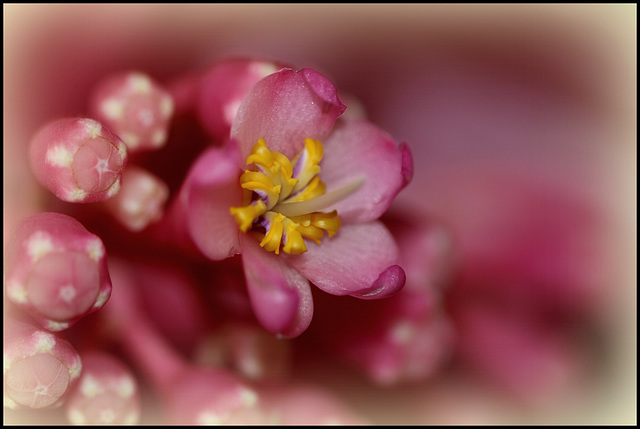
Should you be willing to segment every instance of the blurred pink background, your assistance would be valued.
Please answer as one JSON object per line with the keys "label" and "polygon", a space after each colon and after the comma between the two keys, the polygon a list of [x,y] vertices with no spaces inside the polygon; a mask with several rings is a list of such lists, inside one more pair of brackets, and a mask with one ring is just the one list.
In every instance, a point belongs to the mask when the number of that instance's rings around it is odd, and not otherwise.
{"label": "blurred pink background", "polygon": [[514,175],[586,201],[606,217],[604,272],[610,276],[599,317],[611,340],[610,363],[598,394],[588,402],[571,400],[548,415],[523,415],[466,380],[447,380],[418,395],[411,389],[370,392],[358,384],[344,385],[333,379],[347,400],[368,411],[376,422],[393,423],[399,418],[426,423],[452,422],[483,423],[636,423],[636,384],[636,286],[637,72],[636,5],[390,5],[376,4],[344,5],[4,5],[4,237],[26,216],[41,210],[42,191],[31,176],[26,157],[28,142],[37,127],[51,118],[84,113],[91,86],[106,73],[128,68],[142,69],[162,82],[228,55],[255,55],[320,70],[345,91],[361,99],[372,121],[411,146],[415,159],[414,182],[398,197],[398,204],[411,203],[445,220],[498,209],[477,180],[488,171],[499,178]]}

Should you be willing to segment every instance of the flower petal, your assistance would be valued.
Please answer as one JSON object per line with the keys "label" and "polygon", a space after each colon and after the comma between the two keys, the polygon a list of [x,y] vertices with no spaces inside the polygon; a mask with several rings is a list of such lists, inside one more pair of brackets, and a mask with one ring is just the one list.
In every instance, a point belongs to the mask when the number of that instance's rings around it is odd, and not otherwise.
{"label": "flower petal", "polygon": [[407,145],[398,145],[391,136],[371,123],[361,120],[349,120],[339,122],[325,143],[324,157],[321,166],[321,178],[327,186],[327,191],[344,186],[348,183],[364,178],[364,182],[358,190],[329,208],[328,210],[337,210],[342,221],[347,223],[364,222],[376,219],[384,213],[396,196],[410,181],[413,172],[412,157]]}
{"label": "flower petal", "polygon": [[279,152],[290,158],[294,157],[304,146],[304,138],[322,139],[328,135],[337,119],[344,111],[346,107],[339,100],[335,86],[321,74],[311,69],[294,70],[285,68],[264,78],[256,83],[241,103],[231,128],[231,137],[239,143],[241,162],[248,157],[254,144],[261,138],[265,139],[266,143],[270,150]]}
{"label": "flower petal", "polygon": [[309,282],[298,272],[287,264],[285,259],[263,249],[252,236],[243,234],[241,238],[244,273],[250,298],[256,317],[265,328],[271,332],[289,337],[299,336],[310,324],[313,313],[313,302]]}
{"label": "flower petal", "polygon": [[398,248],[391,234],[381,222],[373,221],[368,223],[344,225],[334,237],[324,239],[320,245],[309,240],[306,244],[308,251],[301,255],[288,256],[289,263],[319,288],[328,293],[335,295],[350,295],[365,299],[374,299],[388,296],[403,288],[405,280],[404,270],[396,265],[398,258]]}
{"label": "flower petal", "polygon": [[204,255],[213,260],[221,260],[238,253],[240,248],[238,226],[229,211],[230,207],[240,205],[242,196],[238,181],[239,174],[237,156],[237,152],[229,146],[226,151],[215,147],[204,152],[195,163],[190,171],[180,194],[178,204],[182,205],[182,219],[186,219],[188,232],[194,243]]}

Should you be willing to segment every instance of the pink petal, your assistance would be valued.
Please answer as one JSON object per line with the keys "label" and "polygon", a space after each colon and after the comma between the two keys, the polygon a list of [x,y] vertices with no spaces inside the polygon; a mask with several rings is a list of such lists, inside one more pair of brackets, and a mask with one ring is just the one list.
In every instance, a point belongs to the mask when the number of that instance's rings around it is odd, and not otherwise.
{"label": "pink petal", "polygon": [[371,123],[361,120],[339,121],[325,143],[324,156],[322,163],[321,179],[326,183],[328,192],[360,178],[365,178],[363,185],[356,191],[330,208],[338,210],[340,218],[347,223],[364,222],[376,219],[384,213],[399,192],[411,179],[413,169],[411,153],[406,145],[398,145],[391,136]]}
{"label": "pink petal", "polygon": [[238,253],[240,248],[238,239],[239,229],[229,211],[229,207],[241,205],[241,189],[238,183],[239,174],[237,156],[237,152],[229,146],[226,150],[212,148],[203,153],[195,163],[190,171],[176,203],[181,205],[181,215],[186,223],[188,233],[195,244],[204,255],[213,260],[221,260]]}
{"label": "pink petal", "polygon": [[231,129],[231,137],[239,143],[242,162],[247,158],[254,144],[261,138],[265,139],[266,143],[270,150],[280,152],[291,158],[304,148],[304,138],[324,139],[332,129],[336,120],[344,111],[346,107],[339,100],[335,86],[321,74],[311,69],[294,70],[286,68],[270,75],[256,83],[240,105]]}
{"label": "pink petal", "polygon": [[374,221],[369,223],[344,225],[334,237],[324,239],[320,245],[310,241],[306,243],[308,251],[301,255],[289,256],[289,263],[319,288],[332,295],[350,295],[365,299],[374,299],[388,296],[404,287],[405,277],[403,269],[396,265],[398,258],[398,249],[394,240],[387,228],[380,222]]}
{"label": "pink petal", "polygon": [[241,235],[244,272],[251,301],[256,316],[263,326],[269,331],[289,337],[299,336],[309,325],[313,314],[313,304],[309,282],[299,272],[287,265],[286,260],[280,256],[269,252],[260,247],[256,240],[252,236]]}

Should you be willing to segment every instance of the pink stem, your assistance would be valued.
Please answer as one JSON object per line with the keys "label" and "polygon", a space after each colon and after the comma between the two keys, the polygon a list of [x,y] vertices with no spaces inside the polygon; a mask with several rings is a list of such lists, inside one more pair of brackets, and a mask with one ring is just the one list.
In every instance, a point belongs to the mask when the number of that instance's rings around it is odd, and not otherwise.
{"label": "pink stem", "polygon": [[109,267],[114,283],[118,285],[118,292],[110,301],[110,305],[104,309],[103,315],[108,318],[108,324],[112,326],[114,337],[121,341],[128,352],[148,378],[160,390],[166,390],[175,378],[186,370],[187,365],[184,360],[156,330],[141,310],[139,292],[132,266],[118,260],[110,260]]}
{"label": "pink stem", "polygon": [[85,118],[65,118],[49,122],[32,139],[30,149],[31,168],[37,180],[46,188],[63,201],[77,203],[86,203],[104,201],[116,195],[120,189],[122,172],[128,159],[126,146],[119,137],[96,120]]}
{"label": "pink stem", "polygon": [[7,277],[6,288],[7,296],[12,303],[32,315],[36,321],[48,330],[57,331],[65,329],[87,315],[103,307],[110,297],[112,286],[106,263],[106,250],[100,238],[87,230],[76,219],[63,214],[47,212],[34,215],[22,222],[7,246]]}
{"label": "pink stem", "polygon": [[245,424],[265,422],[263,414],[258,404],[258,395],[230,372],[209,367],[200,368],[191,365],[180,355],[176,352],[146,317],[140,308],[136,288],[136,279],[130,270],[135,267],[123,265],[121,261],[114,261],[111,267],[115,281],[119,286],[119,292],[104,313],[109,318],[108,322],[114,330],[113,334],[119,339],[126,350],[141,369],[160,392],[165,420],[170,424],[241,423]]}

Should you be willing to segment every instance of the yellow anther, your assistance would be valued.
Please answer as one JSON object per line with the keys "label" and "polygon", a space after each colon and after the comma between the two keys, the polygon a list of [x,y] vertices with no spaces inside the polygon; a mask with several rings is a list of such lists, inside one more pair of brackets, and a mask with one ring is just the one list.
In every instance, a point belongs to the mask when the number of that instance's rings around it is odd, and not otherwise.
{"label": "yellow anther", "polygon": [[302,236],[298,230],[300,225],[288,219],[283,222],[284,230],[285,244],[283,248],[283,251],[288,254],[301,254],[307,251],[307,249]]}
{"label": "yellow anther", "polygon": [[247,159],[247,165],[253,163],[257,165],[261,165],[267,168],[273,163],[272,153],[266,146],[265,139],[259,139],[257,143],[253,147],[250,155]]}
{"label": "yellow anther", "polygon": [[337,211],[334,210],[333,212],[325,213],[316,212],[306,215],[290,217],[291,220],[301,225],[298,229],[303,236],[311,239],[318,243],[324,235],[325,230],[331,238],[338,231],[341,225],[340,219],[337,215]]}
{"label": "yellow anther", "polygon": [[242,232],[247,232],[252,226],[254,221],[260,216],[265,213],[266,209],[266,205],[260,200],[256,200],[256,202],[243,207],[231,207],[230,210],[231,215],[234,217],[240,228]]}
{"label": "yellow anther", "polygon": [[296,177],[299,181],[294,188],[293,192],[295,193],[306,187],[314,176],[316,176],[321,170],[319,164],[323,156],[323,148],[320,141],[307,138],[309,139],[305,139],[305,148],[296,159]]}
{"label": "yellow anther", "polygon": [[[343,197],[347,195],[343,189],[333,190],[330,199],[326,191],[326,186],[319,178],[320,165],[323,155],[323,148],[321,142],[306,138],[304,150],[296,157],[292,168],[292,162],[282,153],[269,151],[263,138],[253,146],[251,153],[247,159],[247,165],[254,164],[256,171],[247,170],[240,176],[240,184],[243,189],[256,193],[259,197],[245,207],[233,207],[229,210],[243,232],[247,232],[259,223],[267,229],[259,245],[267,250],[279,254],[281,248],[286,254],[301,254],[307,251],[305,239],[310,239],[320,244],[326,232],[330,238],[337,232],[341,225],[337,212],[325,213],[320,212],[328,203],[333,204],[337,197]],[[295,170],[296,178],[292,177]]]}
{"label": "yellow anther", "polygon": [[324,236],[324,231],[312,225],[310,221],[308,221],[299,225],[298,230],[303,237],[308,238],[319,244],[321,243],[321,240]]}
{"label": "yellow anther", "polygon": [[262,173],[250,171],[247,171],[241,175],[240,179],[241,187],[250,191],[256,192],[262,199],[266,199],[267,203],[267,210],[271,209],[275,205],[276,205],[280,197],[281,185],[274,185],[273,181]]}
{"label": "yellow anther", "polygon": [[327,231],[330,238],[338,231],[341,226],[341,221],[337,214],[336,210],[329,213],[324,213],[316,212],[311,214],[311,224],[316,227],[323,230]]}
{"label": "yellow anther", "polygon": [[283,230],[283,226],[282,222],[286,219],[284,215],[277,213],[272,212],[268,212],[265,216],[268,220],[270,224],[268,230],[260,244],[260,246],[265,248],[266,250],[274,252],[279,255],[280,244],[282,239]]}

